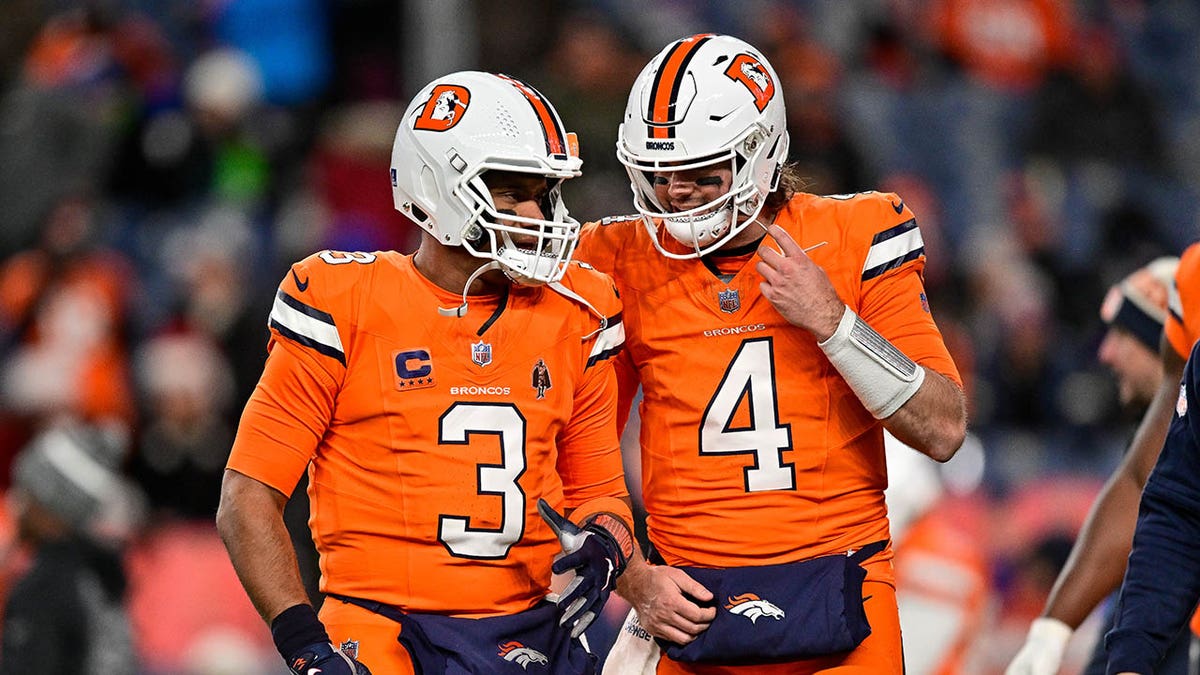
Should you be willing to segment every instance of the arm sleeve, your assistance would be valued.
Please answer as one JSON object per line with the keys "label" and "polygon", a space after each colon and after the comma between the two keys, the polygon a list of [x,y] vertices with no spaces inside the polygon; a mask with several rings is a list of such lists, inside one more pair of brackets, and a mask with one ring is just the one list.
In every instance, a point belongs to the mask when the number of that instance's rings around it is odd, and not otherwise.
{"label": "arm sleeve", "polygon": [[1200,594],[1200,524],[1200,404],[1196,397],[1197,359],[1193,352],[1164,447],[1143,494],[1132,548],[1124,581],[1121,588],[1114,627],[1106,637],[1109,659],[1108,673],[1127,672],[1152,673],[1168,646],[1187,622]]}

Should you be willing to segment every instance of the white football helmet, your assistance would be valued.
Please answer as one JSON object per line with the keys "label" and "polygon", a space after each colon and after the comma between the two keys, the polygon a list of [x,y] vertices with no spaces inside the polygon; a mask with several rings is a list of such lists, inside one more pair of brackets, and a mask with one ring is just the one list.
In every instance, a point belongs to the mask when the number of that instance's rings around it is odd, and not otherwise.
{"label": "white football helmet", "polygon": [[[767,195],[776,188],[788,152],[785,105],[776,73],[760,52],[742,40],[724,35],[700,34],[672,42],[649,62],[633,85],[619,132],[617,154],[630,177],[635,204],[661,253],[672,258],[695,258],[716,250],[758,216]],[[729,192],[707,204],[674,214],[654,196],[653,174],[710,166],[722,162],[729,164],[733,178]],[[685,255],[663,249],[655,222],[661,222],[669,235],[690,249]]]}
{"label": "white football helmet", "polygon": [[[505,75],[468,71],[446,75],[425,86],[409,105],[398,128],[393,147],[390,172],[395,207],[447,246],[461,246],[475,256],[492,261],[515,282],[530,284],[554,282],[563,276],[577,244],[580,223],[570,218],[559,193],[562,180],[579,176],[581,164],[573,134],[567,134],[557,113],[546,98],[530,85]],[[482,175],[491,169],[544,176],[551,182],[541,219],[498,213]],[[538,237],[535,244],[514,245],[513,235]]]}

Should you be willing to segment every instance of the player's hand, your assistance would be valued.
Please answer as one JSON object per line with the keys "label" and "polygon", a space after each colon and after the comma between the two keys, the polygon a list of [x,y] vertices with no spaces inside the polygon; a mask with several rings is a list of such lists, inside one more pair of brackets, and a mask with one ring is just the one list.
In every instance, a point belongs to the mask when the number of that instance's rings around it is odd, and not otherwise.
{"label": "player's hand", "polygon": [[622,579],[619,593],[637,609],[640,625],[652,635],[685,646],[692,641],[709,626],[716,616],[713,594],[706,588],[682,570],[673,567],[642,564],[630,569]]}
{"label": "player's hand", "polygon": [[1068,625],[1061,621],[1050,617],[1040,617],[1032,623],[1025,643],[1006,670],[1004,675],[1057,675],[1069,639],[1073,631]]}
{"label": "player's hand", "polygon": [[571,636],[578,637],[590,624],[600,611],[616,584],[617,577],[623,572],[628,561],[613,535],[600,525],[590,524],[581,528],[557,512],[543,499],[538,499],[539,514],[549,525],[559,540],[565,555],[555,561],[552,570],[560,575],[568,570],[575,570],[575,578],[564,590],[558,602],[560,607],[565,607],[559,625],[572,625]]}
{"label": "player's hand", "polygon": [[303,648],[295,655],[289,659],[288,664],[291,671],[297,675],[371,675],[370,670],[364,665],[351,656],[336,648],[331,643],[317,643]]}
{"label": "player's hand", "polygon": [[836,330],[845,310],[845,305],[838,295],[824,270],[812,261],[799,244],[783,228],[773,224],[766,230],[780,249],[772,248],[765,237],[758,249],[760,259],[755,268],[763,278],[760,288],[763,295],[782,316],[794,325],[808,330],[820,341],[828,339]]}

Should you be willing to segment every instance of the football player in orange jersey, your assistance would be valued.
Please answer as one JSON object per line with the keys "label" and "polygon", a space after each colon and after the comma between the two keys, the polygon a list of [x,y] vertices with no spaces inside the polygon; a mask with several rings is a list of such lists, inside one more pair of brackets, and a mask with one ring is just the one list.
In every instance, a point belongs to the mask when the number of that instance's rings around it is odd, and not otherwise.
{"label": "football player in orange jersey", "polygon": [[[1161,376],[1154,390],[1145,395],[1149,403],[1127,453],[1106,483],[1092,507],[1066,563],[1055,582],[1041,616],[1033,621],[1024,645],[1007,668],[1006,675],[1051,675],[1057,673],[1071,635],[1096,607],[1121,585],[1130,553],[1141,494],[1163,446],[1180,391],[1185,362],[1200,334],[1200,244],[1191,244],[1181,256],[1173,273],[1173,281],[1166,282],[1167,298],[1147,284],[1147,279],[1138,280],[1140,291],[1132,286],[1137,276],[1125,281],[1120,306],[1106,310],[1114,316],[1113,322],[1149,342],[1148,347],[1158,349]],[[1164,673],[1187,673],[1187,647],[1181,644],[1174,647],[1170,659],[1161,664]],[[1106,661],[1103,644],[1098,644],[1089,672],[1104,672]],[[1161,332],[1151,337],[1152,327],[1133,331],[1129,327],[1155,320],[1157,314]],[[1129,357],[1106,356],[1102,346],[1101,359],[1119,361],[1127,371],[1133,363]],[[1166,301],[1167,310],[1155,309]]]}
{"label": "football player in orange jersey", "polygon": [[[280,286],[270,316],[269,355],[259,385],[246,406],[225,475],[217,524],[237,572],[293,673],[363,673],[492,673],[534,662],[556,673],[592,673],[597,661],[576,638],[597,613],[635,551],[615,424],[616,382],[611,360],[623,343],[620,302],[610,278],[571,260],[580,230],[560,199],[560,183],[579,174],[580,158],[554,109],[535,89],[510,77],[461,71],[429,83],[408,106],[396,134],[390,171],[396,208],[425,229],[416,254],[321,252],[293,265]],[[285,502],[304,471],[308,471],[311,521],[326,599],[318,615],[308,603],[281,515]],[[553,570],[576,572],[559,605],[547,600]]]}
{"label": "football player in orange jersey", "polygon": [[[775,72],[759,51],[735,37],[705,34],[675,41],[653,58],[634,83],[619,134],[618,155],[630,175],[638,216],[608,219],[585,227],[578,257],[613,275],[622,295],[627,342],[618,364],[623,416],[640,383],[641,451],[648,533],[662,564],[629,570],[618,590],[635,607],[623,636],[654,635],[664,647],[657,673],[901,673],[903,664],[886,513],[883,429],[937,461],[950,459],[965,438],[965,406],[959,376],[930,313],[922,283],[924,248],[915,218],[898,195],[874,193],[822,197],[798,191],[798,179],[785,167],[788,145],[783,97]],[[620,651],[605,671],[624,673]]]}

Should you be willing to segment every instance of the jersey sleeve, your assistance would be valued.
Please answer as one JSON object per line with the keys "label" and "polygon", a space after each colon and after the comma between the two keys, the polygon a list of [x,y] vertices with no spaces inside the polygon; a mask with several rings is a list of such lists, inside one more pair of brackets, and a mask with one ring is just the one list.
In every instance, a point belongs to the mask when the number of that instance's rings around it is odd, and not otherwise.
{"label": "jersey sleeve", "polygon": [[353,285],[342,279],[332,278],[324,264],[313,257],[294,264],[279,286],[268,322],[270,331],[269,352],[263,373],[242,414],[227,467],[265,483],[285,494],[290,494],[310,461],[332,417],[337,394],[346,369],[345,345],[349,342],[349,320],[338,321],[335,316],[348,314],[338,303]]}
{"label": "jersey sleeve", "polygon": [[[583,227],[576,257],[608,275],[617,276],[617,260],[623,241],[628,239],[628,227],[640,227],[637,216],[619,216],[589,223]],[[617,428],[618,436],[624,429],[630,416],[632,403],[640,385],[640,380],[627,350],[623,350],[614,360],[618,383]]]}
{"label": "jersey sleeve", "polygon": [[1177,405],[1162,452],[1143,493],[1132,549],[1125,578],[1121,588],[1114,627],[1106,638],[1111,672],[1151,672],[1181,628],[1186,624],[1200,596],[1200,551],[1195,544],[1200,538],[1200,399],[1196,388],[1200,367],[1196,352],[1192,351]]}
{"label": "jersey sleeve", "polygon": [[622,234],[630,224],[625,221],[632,217],[617,217],[586,223],[581,230],[579,243],[574,257],[607,274],[616,275],[617,260],[622,244]]}
{"label": "jersey sleeve", "polygon": [[1164,333],[1171,346],[1182,359],[1186,359],[1196,341],[1200,336],[1200,242],[1188,247],[1181,256],[1180,263],[1176,271],[1174,287],[1169,295],[1168,307],[1169,311],[1164,326]]}
{"label": "jersey sleeve", "polygon": [[604,326],[582,343],[583,375],[574,395],[574,407],[570,421],[557,440],[559,453],[557,467],[563,483],[567,509],[576,509],[590,500],[601,498],[622,498],[628,495],[625,484],[617,428],[617,381],[612,358],[621,352],[624,342],[624,328],[621,316],[621,304],[609,277],[591,272],[604,283],[590,285],[600,287],[600,292],[585,293],[598,299],[594,307],[607,317]]}
{"label": "jersey sleeve", "polygon": [[897,195],[890,193],[873,194],[860,205],[856,221],[877,224],[855,235],[870,238],[859,243],[867,249],[861,266],[860,291],[856,312],[873,328],[915,362],[940,373],[961,386],[962,380],[933,318],[923,283],[923,276],[926,260],[923,240],[915,216]]}

